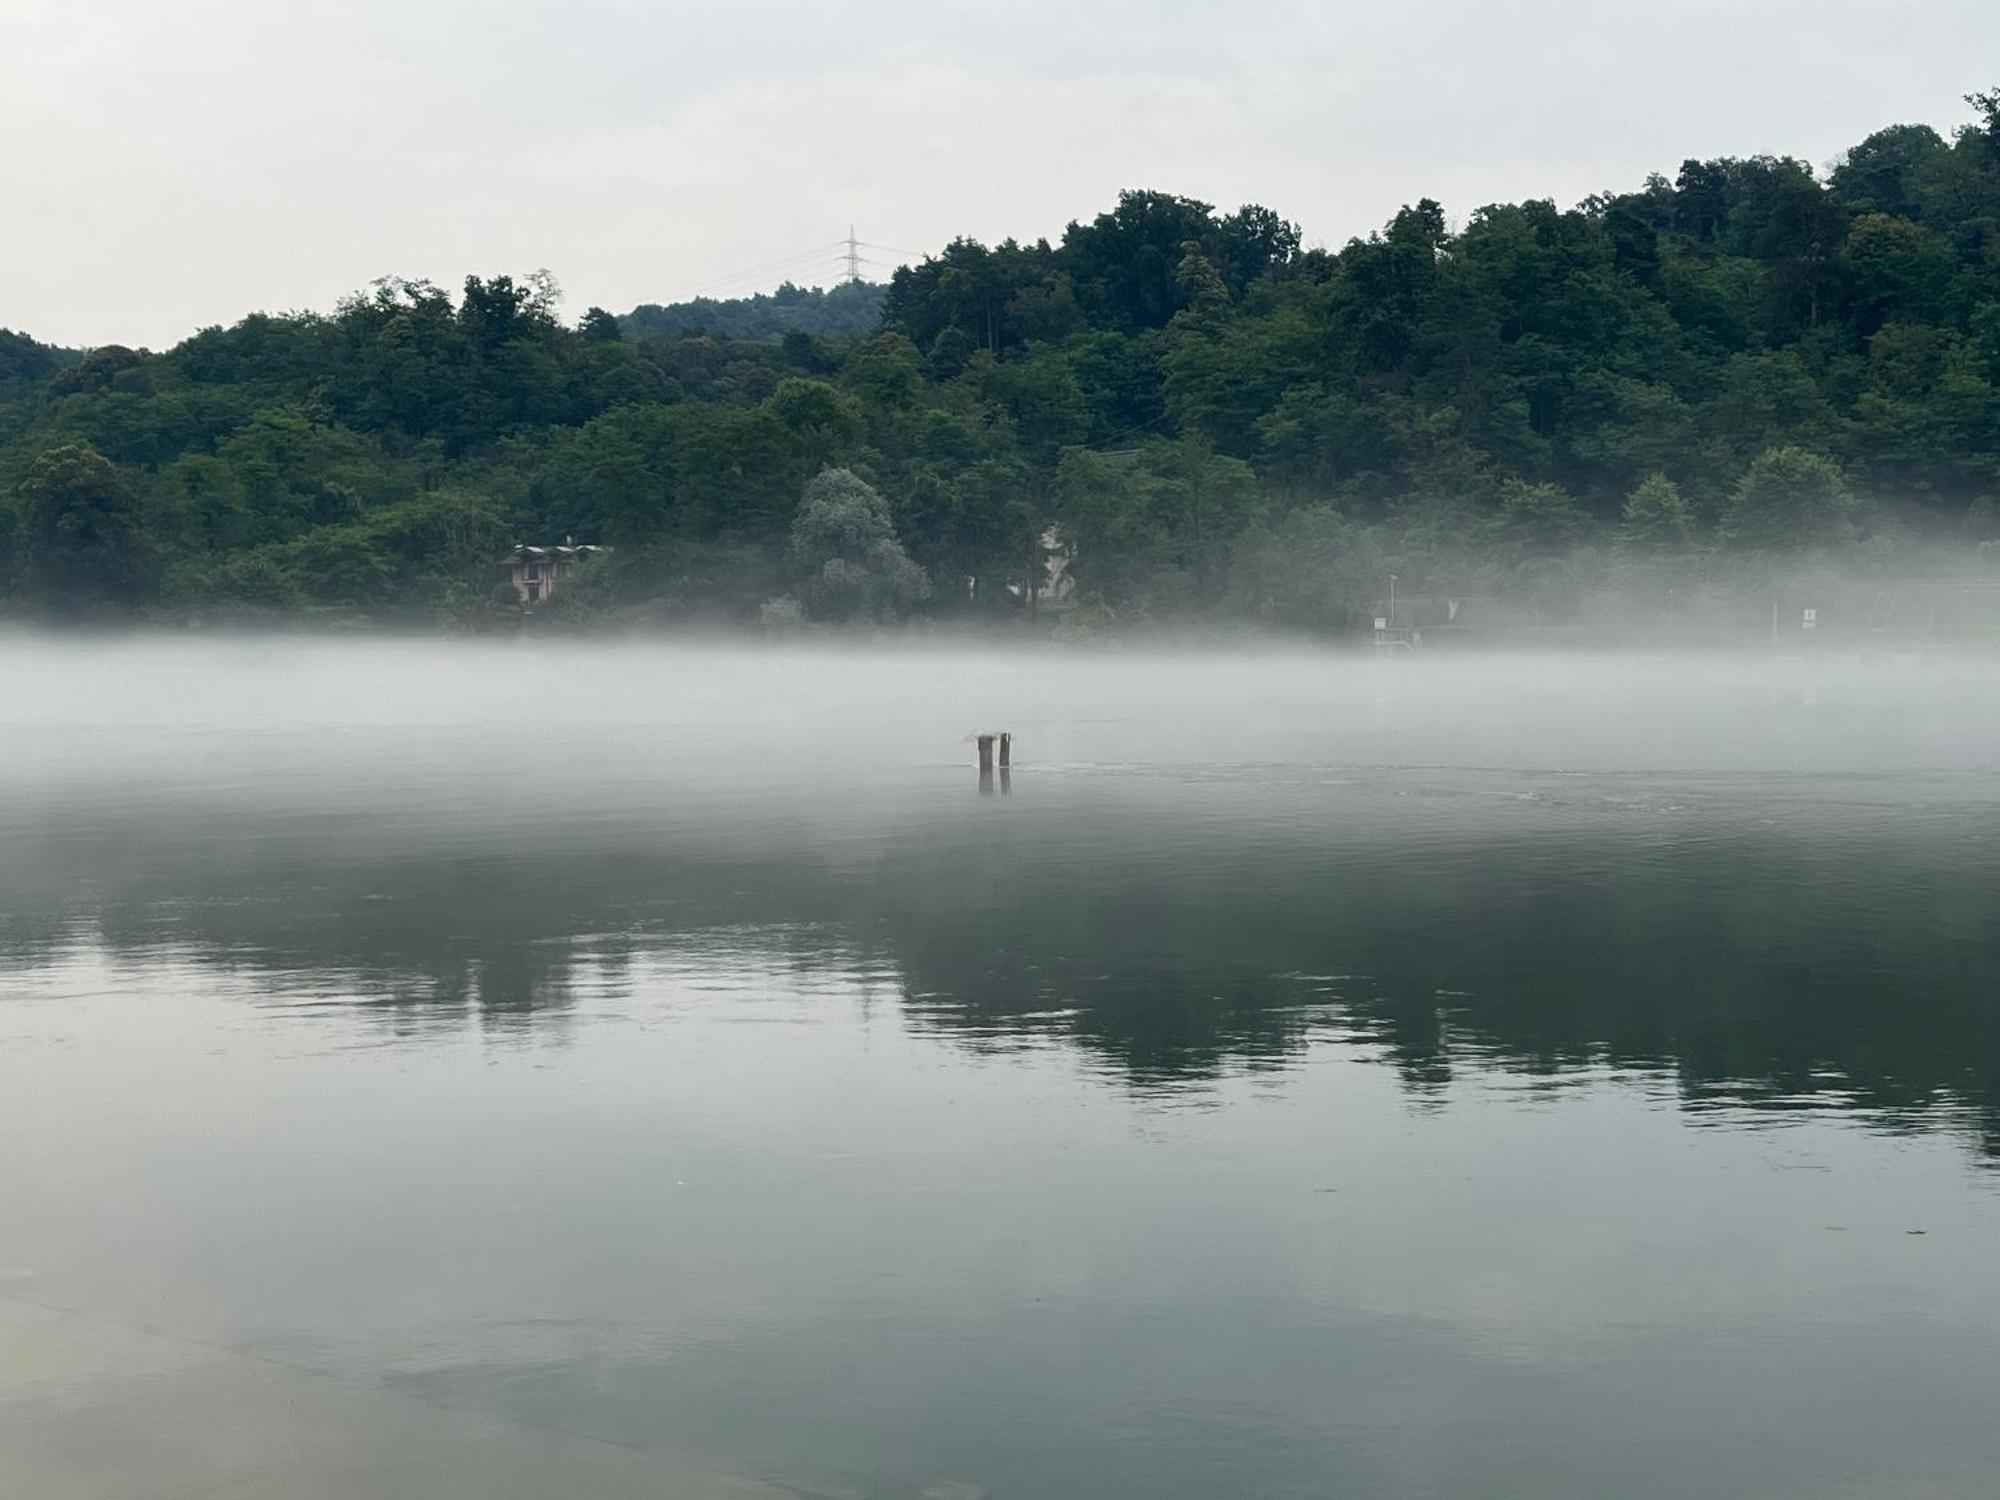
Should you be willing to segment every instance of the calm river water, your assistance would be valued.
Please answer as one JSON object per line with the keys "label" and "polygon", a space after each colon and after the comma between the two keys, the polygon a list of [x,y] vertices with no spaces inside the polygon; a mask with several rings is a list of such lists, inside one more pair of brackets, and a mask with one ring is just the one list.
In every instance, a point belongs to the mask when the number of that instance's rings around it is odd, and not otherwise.
{"label": "calm river water", "polygon": [[[0,1493],[26,1497],[857,1496],[939,1500],[1255,1496],[1992,1496],[2000,1471],[2000,662],[1962,657],[1364,659],[1317,653],[1090,654],[247,641],[14,642],[0,653]],[[965,734],[992,725],[1019,736],[1010,782],[982,793]]]}

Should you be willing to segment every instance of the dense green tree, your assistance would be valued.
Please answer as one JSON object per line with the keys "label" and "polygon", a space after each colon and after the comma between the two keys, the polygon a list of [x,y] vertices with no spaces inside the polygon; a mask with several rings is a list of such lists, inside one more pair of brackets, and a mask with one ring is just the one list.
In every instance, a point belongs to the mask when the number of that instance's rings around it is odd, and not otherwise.
{"label": "dense green tree", "polygon": [[1843,540],[1853,515],[1854,502],[1838,466],[1824,456],[1796,447],[1775,447],[1756,457],[1733,491],[1722,518],[1722,534],[1729,542],[1749,548],[1777,550],[1805,548]]}
{"label": "dense green tree", "polygon": [[132,608],[150,599],[157,579],[158,559],[143,530],[132,490],[112,463],[93,449],[68,444],[40,454],[19,484],[22,559],[29,589],[49,610],[61,614],[85,614]]}
{"label": "dense green tree", "polygon": [[1829,185],[1836,197],[1854,214],[1878,214],[1913,219],[1922,217],[1922,190],[1926,174],[1934,169],[1948,149],[1941,135],[1925,124],[1894,125],[1873,133],[1846,153],[1830,174]]}
{"label": "dense green tree", "polygon": [[1247,529],[1234,553],[1228,579],[1227,601],[1231,612],[1273,626],[1321,630],[1344,630],[1363,625],[1389,570],[1378,534],[1328,507],[1306,507],[1292,512],[1275,525],[1258,520]]}
{"label": "dense green tree", "polygon": [[1566,553],[1589,535],[1593,524],[1576,500],[1559,486],[1547,483],[1531,484],[1513,478],[1502,486],[1500,515],[1501,535],[1525,556],[1545,557]]}
{"label": "dense green tree", "polygon": [[1914,222],[1882,213],[1868,213],[1853,221],[1844,251],[1857,330],[1865,334],[1896,318],[1937,322],[1947,311],[1958,278],[1959,260],[1948,241]]}
{"label": "dense green tree", "polygon": [[0,327],[0,401],[15,399],[39,382],[45,382],[77,360],[75,353],[42,344],[24,334]]}
{"label": "dense green tree", "polygon": [[1075,448],[1064,451],[1055,478],[1055,508],[1063,533],[1075,549],[1074,571],[1082,585],[1102,593],[1143,595],[1150,605],[1199,607],[1213,602],[1223,583],[1237,538],[1252,514],[1256,498],[1255,473],[1242,461],[1217,454],[1198,441],[1150,442],[1129,453],[1102,455]]}
{"label": "dense green tree", "polygon": [[1621,539],[1626,545],[1641,549],[1668,549],[1684,545],[1693,537],[1694,517],[1678,486],[1663,473],[1654,473],[1641,482],[1627,498],[1622,509]]}

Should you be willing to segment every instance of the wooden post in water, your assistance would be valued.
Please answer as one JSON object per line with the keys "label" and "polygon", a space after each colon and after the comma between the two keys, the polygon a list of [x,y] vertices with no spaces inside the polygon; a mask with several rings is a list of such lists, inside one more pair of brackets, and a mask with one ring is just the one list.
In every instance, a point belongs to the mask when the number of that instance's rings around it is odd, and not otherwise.
{"label": "wooden post in water", "polygon": [[991,793],[994,785],[994,745],[998,742],[998,759],[1001,791],[1010,791],[1011,733],[995,731],[975,734],[978,748],[979,786],[983,794]]}

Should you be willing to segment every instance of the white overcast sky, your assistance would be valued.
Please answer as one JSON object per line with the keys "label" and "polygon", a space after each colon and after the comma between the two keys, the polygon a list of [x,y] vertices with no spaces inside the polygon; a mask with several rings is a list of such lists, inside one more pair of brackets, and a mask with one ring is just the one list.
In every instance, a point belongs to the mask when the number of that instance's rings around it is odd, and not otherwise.
{"label": "white overcast sky", "polygon": [[1403,202],[1433,195],[1457,220],[1482,203],[1540,195],[1566,203],[1702,154],[1792,153],[1822,165],[1879,124],[1918,119],[1947,130],[1970,116],[1959,96],[2000,82],[2000,0],[1233,0],[773,3],[725,0],[0,0],[0,323],[61,344],[166,344],[255,309],[321,308],[386,273],[456,285],[466,274],[551,268],[566,291],[565,312],[767,288],[782,277],[757,268],[819,250],[797,279],[831,280],[834,243],[853,221],[862,240],[925,251],[955,236],[1051,238],[1131,185],[1276,208],[1329,246],[1377,226]]}

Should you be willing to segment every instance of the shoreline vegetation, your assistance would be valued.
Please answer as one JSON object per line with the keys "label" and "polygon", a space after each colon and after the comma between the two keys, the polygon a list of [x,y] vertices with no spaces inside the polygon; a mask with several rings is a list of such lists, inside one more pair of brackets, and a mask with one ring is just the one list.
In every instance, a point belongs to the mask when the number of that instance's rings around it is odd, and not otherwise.
{"label": "shoreline vegetation", "polygon": [[[1629,191],[1479,208],[1455,226],[1426,198],[1336,252],[1309,248],[1277,212],[1137,191],[1052,242],[954,243],[887,282],[564,318],[552,277],[469,277],[460,293],[390,277],[324,314],[254,314],[165,350],[64,350],[0,329],[0,618],[15,623],[309,626],[546,634],[731,625],[787,636],[835,628],[1092,638],[1199,630],[1369,640],[1377,622],[1426,644],[2000,639],[2000,90],[1977,93],[1950,134],[1916,123],[1879,129],[1824,170],[1782,155],[1692,160]],[[502,562],[519,543],[608,548],[528,609]]]}

